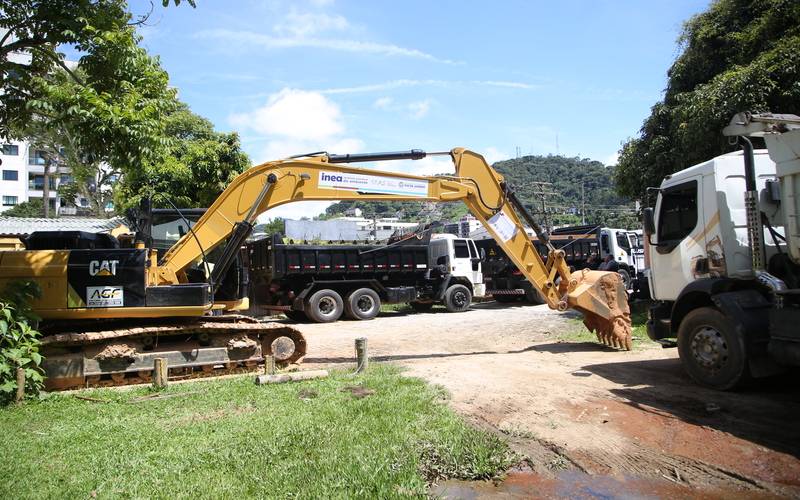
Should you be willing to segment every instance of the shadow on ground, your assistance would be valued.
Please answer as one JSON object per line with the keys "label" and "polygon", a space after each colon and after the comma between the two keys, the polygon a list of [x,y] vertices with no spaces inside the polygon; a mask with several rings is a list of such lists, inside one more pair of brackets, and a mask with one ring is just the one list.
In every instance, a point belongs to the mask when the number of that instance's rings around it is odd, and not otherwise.
{"label": "shadow on ground", "polygon": [[745,440],[800,458],[800,392],[797,386],[798,372],[788,373],[782,376],[753,381],[743,389],[733,392],[714,391],[697,385],[684,372],[678,359],[647,360],[594,364],[582,368],[624,387],[609,390],[613,394],[625,400],[625,404],[639,410],[673,417],[694,425],[702,426],[731,434]]}

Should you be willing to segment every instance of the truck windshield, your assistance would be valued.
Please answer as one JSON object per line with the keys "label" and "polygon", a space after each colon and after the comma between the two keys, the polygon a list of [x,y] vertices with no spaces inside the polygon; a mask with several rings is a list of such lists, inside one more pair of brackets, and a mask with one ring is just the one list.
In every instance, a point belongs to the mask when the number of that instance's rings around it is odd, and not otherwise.
{"label": "truck windshield", "polygon": [[630,244],[626,233],[620,232],[618,232],[616,236],[618,246],[623,249],[629,251],[630,251]]}

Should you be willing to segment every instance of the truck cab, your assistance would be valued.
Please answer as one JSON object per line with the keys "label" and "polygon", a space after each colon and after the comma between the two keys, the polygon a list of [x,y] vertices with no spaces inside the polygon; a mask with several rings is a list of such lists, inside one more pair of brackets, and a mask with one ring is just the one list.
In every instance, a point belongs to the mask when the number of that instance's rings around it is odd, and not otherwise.
{"label": "truck cab", "polygon": [[482,296],[486,293],[483,279],[481,258],[473,239],[460,237],[450,234],[436,234],[431,237],[429,249],[429,261],[432,269],[438,266],[449,266],[448,270],[451,280],[461,282],[471,290],[473,296]]}
{"label": "truck cab", "polygon": [[607,255],[611,255],[619,266],[619,274],[622,276],[626,289],[636,289],[644,268],[643,256],[637,259],[637,253],[644,254],[635,233],[631,230],[604,227],[599,230],[600,236],[600,260],[604,259]]}
{"label": "truck cab", "polygon": [[739,151],[719,156],[666,177],[658,188],[655,206],[644,210],[645,257],[649,270],[649,287],[654,302],[650,309],[647,330],[650,338],[663,344],[678,347],[683,368],[697,383],[721,390],[734,388],[750,378],[777,374],[787,366],[800,364],[800,310],[795,299],[798,266],[789,260],[783,222],[787,194],[779,189],[775,163],[766,150],[753,150],[751,155]]}

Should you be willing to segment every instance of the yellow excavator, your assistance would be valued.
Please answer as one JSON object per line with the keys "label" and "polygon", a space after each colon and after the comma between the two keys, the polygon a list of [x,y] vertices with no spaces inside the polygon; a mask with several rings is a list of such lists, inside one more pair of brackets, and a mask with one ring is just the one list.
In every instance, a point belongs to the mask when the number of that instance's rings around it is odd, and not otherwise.
{"label": "yellow excavator", "polygon": [[[234,180],[198,220],[163,256],[134,237],[125,240],[88,234],[33,234],[26,242],[26,250],[0,252],[0,288],[19,280],[35,280],[44,294],[31,305],[43,321],[43,350],[48,387],[57,389],[149,381],[155,357],[167,357],[172,375],[194,376],[256,366],[267,354],[284,364],[299,362],[307,351],[304,336],[288,325],[275,322],[264,323],[234,313],[248,306],[246,296],[220,297],[220,290],[259,214],[285,203],[312,200],[410,200],[444,202],[463,201],[553,310],[575,309],[583,314],[585,326],[607,345],[631,349],[630,313],[625,290],[617,273],[586,270],[571,272],[560,250],[555,249],[505,181],[479,154],[458,147],[448,152],[430,153],[415,151],[340,155],[317,153],[268,162],[248,169]],[[353,167],[349,163],[420,159],[434,155],[449,155],[455,166],[454,175],[420,176]],[[530,226],[550,251],[544,261],[526,233],[522,220]],[[207,255],[217,254],[212,270]]]}

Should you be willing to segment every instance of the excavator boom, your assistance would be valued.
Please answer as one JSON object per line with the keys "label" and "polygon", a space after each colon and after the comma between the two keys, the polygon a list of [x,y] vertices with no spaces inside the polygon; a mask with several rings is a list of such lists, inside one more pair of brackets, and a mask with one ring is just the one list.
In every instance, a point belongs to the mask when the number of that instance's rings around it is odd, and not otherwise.
{"label": "excavator boom", "polygon": [[[424,158],[430,154],[417,150],[407,152],[346,155],[319,155],[269,162],[250,168],[235,179],[200,219],[191,232],[183,236],[165,255],[151,276],[156,285],[175,285],[186,281],[185,270],[226,239],[228,243],[211,279],[221,275],[251,230],[257,216],[270,209],[290,202],[320,200],[378,200],[461,201],[484,226],[533,286],[540,291],[551,308],[559,310],[574,309],[583,313],[585,325],[604,343],[627,349],[631,347],[630,316],[626,292],[618,275],[612,272],[582,270],[572,273],[564,260],[564,253],[553,248],[545,235],[515,196],[500,174],[490,167],[479,154],[459,147],[443,154],[451,156],[455,170],[453,175],[422,176],[353,167],[342,163]],[[520,219],[521,214],[551,250],[544,261],[528,236]]]}

